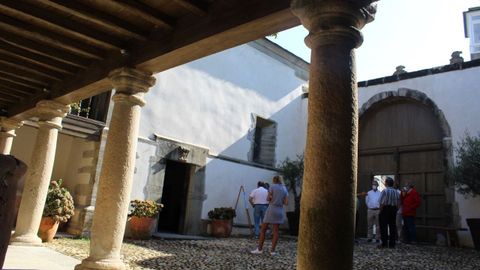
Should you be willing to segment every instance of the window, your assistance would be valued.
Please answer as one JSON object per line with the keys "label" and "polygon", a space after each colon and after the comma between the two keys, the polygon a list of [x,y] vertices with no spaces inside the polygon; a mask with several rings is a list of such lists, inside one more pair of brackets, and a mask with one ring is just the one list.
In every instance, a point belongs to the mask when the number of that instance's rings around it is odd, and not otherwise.
{"label": "window", "polygon": [[465,37],[471,38],[470,39],[470,51],[472,54],[476,54],[480,53],[480,8],[478,7],[476,8],[472,8],[470,9],[466,12],[464,12],[465,33]]}
{"label": "window", "polygon": [[262,118],[257,116],[256,121],[254,135],[252,142],[252,150],[251,161],[270,166],[274,166],[275,162],[276,132],[277,124],[270,120]]}

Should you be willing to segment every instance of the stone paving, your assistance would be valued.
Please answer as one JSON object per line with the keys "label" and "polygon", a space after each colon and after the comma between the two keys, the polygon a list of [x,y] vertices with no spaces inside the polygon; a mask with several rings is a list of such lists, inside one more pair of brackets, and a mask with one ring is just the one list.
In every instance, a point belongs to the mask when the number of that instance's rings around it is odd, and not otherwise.
{"label": "stone paving", "polygon": [[[295,269],[296,253],[297,242],[292,239],[281,239],[277,250],[279,254],[275,257],[267,254],[251,255],[248,251],[255,248],[257,242],[253,239],[239,238],[229,238],[227,239],[203,240],[155,240],[145,241],[125,240],[122,250],[123,259],[131,270],[144,269],[229,269]],[[393,269],[424,270],[469,270],[480,269],[480,252],[469,249],[451,248],[422,245],[415,246],[409,245],[400,245],[395,249],[377,249],[375,244],[362,243],[355,245],[354,262],[354,269],[359,270]],[[48,247],[65,254],[80,259],[87,257],[89,240],[57,239],[52,243],[47,244]],[[266,248],[270,246],[270,241],[266,240]]]}

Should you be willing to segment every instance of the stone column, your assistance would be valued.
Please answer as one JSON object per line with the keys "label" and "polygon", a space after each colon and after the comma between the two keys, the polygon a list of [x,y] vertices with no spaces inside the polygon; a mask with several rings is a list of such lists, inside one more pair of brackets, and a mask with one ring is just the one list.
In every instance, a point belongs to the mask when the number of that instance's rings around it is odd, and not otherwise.
{"label": "stone column", "polygon": [[372,19],[376,9],[369,0],[292,0],[292,11],[309,31],[305,41],[312,51],[311,58],[309,86],[307,141],[305,156],[305,167],[302,193],[297,265],[297,269],[330,269],[341,270],[352,269],[353,258],[355,200],[357,169],[358,117],[357,82],[356,83],[354,49],[362,44],[361,28]]}
{"label": "stone column", "polygon": [[0,152],[5,155],[9,155],[10,153],[14,138],[16,135],[14,130],[20,128],[23,124],[24,123],[20,120],[9,118],[2,117],[0,121],[1,130],[0,133]]}
{"label": "stone column", "polygon": [[128,68],[121,68],[111,72],[109,77],[116,92],[112,99],[115,103],[112,114],[106,145],[97,194],[91,234],[90,256],[82,261],[75,269],[126,269],[120,257],[120,252],[127,218],[135,161],[141,107],[145,105],[143,97],[150,87],[154,85],[155,80],[150,73]]}
{"label": "stone column", "polygon": [[62,118],[66,116],[69,106],[53,101],[48,100],[44,100],[37,103],[35,115],[39,119],[38,124],[39,126],[37,136],[25,182],[17,220],[16,230],[10,243],[16,245],[41,245],[41,240],[37,235],[41,219],[48,189],[51,178],[55,155],[58,133],[61,128]]}

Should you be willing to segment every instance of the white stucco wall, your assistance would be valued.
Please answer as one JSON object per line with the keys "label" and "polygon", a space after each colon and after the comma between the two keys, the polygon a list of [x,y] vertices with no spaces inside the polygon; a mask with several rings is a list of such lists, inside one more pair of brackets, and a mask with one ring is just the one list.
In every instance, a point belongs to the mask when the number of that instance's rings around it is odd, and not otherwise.
{"label": "white stucco wall", "polygon": [[[253,128],[254,115],[273,120],[277,123],[277,136],[276,161],[280,162],[288,156],[292,158],[304,151],[306,127],[306,113],[307,99],[302,99],[302,87],[306,82],[295,75],[295,69],[247,44],[156,74],[156,85],[144,96],[147,103],[142,112],[139,136],[143,138],[150,138],[155,134],[209,149],[209,153],[214,156],[220,155],[247,161],[252,142],[249,133]],[[204,203],[202,217],[207,218],[207,212],[214,207],[233,206],[240,186],[244,185],[248,192],[255,187],[257,180],[270,180],[276,172],[213,158],[208,160],[206,171],[206,189],[207,199]],[[131,198],[145,198],[144,187],[148,177],[149,165],[148,159],[155,154],[153,147],[140,139],[137,153],[136,170]],[[235,222],[246,224],[246,217],[241,210]]]}
{"label": "white stucco wall", "polygon": [[[453,144],[455,147],[467,129],[472,134],[479,134],[480,130],[480,122],[478,117],[480,114],[480,106],[477,104],[480,99],[480,67],[465,69],[466,70],[453,71],[389,83],[359,88],[359,105],[360,107],[373,96],[381,92],[390,91],[395,91],[401,88],[407,88],[419,91],[425,93],[438,107],[444,114],[447,121],[451,128]],[[463,228],[468,228],[464,218],[480,218],[480,198],[466,200],[461,194],[456,194],[455,198],[458,204]],[[473,246],[469,232],[459,232],[461,244],[467,246]]]}
{"label": "white stucco wall", "polygon": [[[301,85],[306,82],[295,76],[293,69],[248,45],[243,45],[166,71],[155,75],[157,83],[146,95],[147,104],[142,111],[142,120],[140,128],[140,136],[147,137],[155,133],[182,141],[195,144],[209,148],[212,154],[222,154],[241,159],[247,159],[247,154],[251,143],[247,139],[247,132],[252,123],[252,113],[265,118],[271,118],[279,122],[279,128],[290,123],[277,118],[275,114],[282,114],[288,105],[302,94]],[[298,152],[294,144],[281,146],[288,148],[286,152]],[[292,113],[301,112],[301,106],[297,109],[290,109]],[[298,122],[302,121],[303,116],[297,115]]]}

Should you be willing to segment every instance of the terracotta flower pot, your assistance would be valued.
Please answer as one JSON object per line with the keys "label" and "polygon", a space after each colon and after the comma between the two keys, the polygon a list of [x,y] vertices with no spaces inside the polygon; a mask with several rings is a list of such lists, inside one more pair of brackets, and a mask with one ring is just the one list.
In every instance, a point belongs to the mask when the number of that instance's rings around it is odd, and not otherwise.
{"label": "terracotta flower pot", "polygon": [[146,240],[151,239],[153,227],[155,223],[155,218],[141,217],[135,217],[135,216],[130,218],[130,227],[131,235],[133,239]]}
{"label": "terracotta flower pot", "polygon": [[213,236],[218,237],[229,237],[231,233],[232,229],[232,220],[217,220],[215,219],[211,221],[211,232]]}
{"label": "terracotta flower pot", "polygon": [[59,222],[54,220],[50,217],[42,217],[38,233],[39,237],[41,238],[43,242],[51,242],[53,239],[57,231],[59,224]]}

